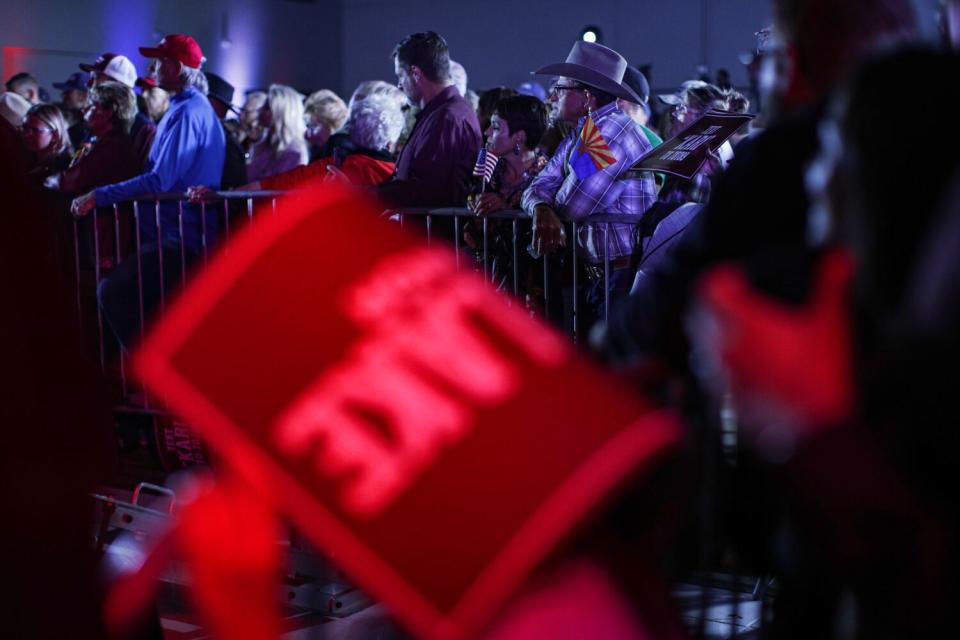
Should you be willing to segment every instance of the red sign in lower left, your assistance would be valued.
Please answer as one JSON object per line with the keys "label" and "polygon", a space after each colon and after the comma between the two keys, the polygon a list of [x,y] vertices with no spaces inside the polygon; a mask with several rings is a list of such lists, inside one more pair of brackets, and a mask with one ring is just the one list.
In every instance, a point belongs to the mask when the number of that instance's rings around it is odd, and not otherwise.
{"label": "red sign in lower left", "polygon": [[252,225],[199,276],[149,338],[137,361],[142,377],[200,431],[215,451],[373,595],[386,602],[405,624],[421,635],[440,639],[473,634],[561,538],[629,476],[663,456],[680,438],[678,422],[575,354],[565,338],[513,305],[472,273],[459,273],[450,249],[430,247],[380,218],[378,207],[341,187],[329,185],[282,201],[276,213]]}

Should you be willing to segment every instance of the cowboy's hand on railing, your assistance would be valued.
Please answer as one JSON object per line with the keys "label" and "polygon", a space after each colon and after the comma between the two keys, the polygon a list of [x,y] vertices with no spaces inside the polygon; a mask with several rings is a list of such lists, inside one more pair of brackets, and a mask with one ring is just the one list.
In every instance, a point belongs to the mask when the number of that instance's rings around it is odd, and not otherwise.
{"label": "cowboy's hand on railing", "polygon": [[542,255],[555,251],[558,247],[566,247],[566,237],[562,222],[551,207],[541,203],[535,207],[533,219],[533,227],[532,246],[538,255]]}
{"label": "cowboy's hand on railing", "polygon": [[78,197],[73,200],[71,206],[71,213],[77,218],[84,216],[92,209],[96,206],[95,195],[92,191],[84,195]]}
{"label": "cowboy's hand on railing", "polygon": [[468,206],[478,215],[484,215],[500,211],[508,208],[507,203],[500,194],[492,192],[486,192],[473,197],[468,200]]}
{"label": "cowboy's hand on railing", "polygon": [[186,195],[191,203],[199,203],[208,199],[215,194],[215,190],[205,186],[193,186],[187,188]]}

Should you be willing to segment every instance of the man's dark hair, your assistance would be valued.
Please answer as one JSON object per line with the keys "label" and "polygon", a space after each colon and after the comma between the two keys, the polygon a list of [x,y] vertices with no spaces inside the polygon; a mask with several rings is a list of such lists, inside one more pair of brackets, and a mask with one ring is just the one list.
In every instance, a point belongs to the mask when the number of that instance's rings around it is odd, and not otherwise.
{"label": "man's dark hair", "polygon": [[20,72],[8,79],[5,85],[7,91],[16,91],[16,89],[25,84],[29,84],[39,89],[39,84],[35,77],[27,72]]}
{"label": "man's dark hair", "polygon": [[617,97],[603,90],[578,82],[578,86],[590,92],[595,98],[597,103],[597,107],[602,107],[615,101]]}
{"label": "man's dark hair", "polygon": [[417,66],[431,82],[444,82],[450,80],[450,58],[447,44],[440,34],[430,31],[412,34],[406,37],[397,44],[393,51],[391,56],[406,68]]}
{"label": "man's dark hair", "polygon": [[681,94],[687,107],[703,113],[708,110],[720,110],[724,111],[728,110],[729,93],[726,93],[715,85],[708,83],[694,82],[686,84]]}
{"label": "man's dark hair", "polygon": [[505,98],[499,101],[494,110],[495,114],[505,121],[511,134],[517,131],[524,131],[526,135],[526,146],[531,149],[535,148],[539,143],[547,126],[548,113],[545,104],[535,97],[519,95]]}
{"label": "man's dark hair", "polygon": [[516,91],[510,88],[504,87],[498,87],[486,90],[480,93],[478,102],[477,113],[481,132],[485,132],[489,126],[491,117],[497,105],[502,100],[508,97],[517,95]]}
{"label": "man's dark hair", "polygon": [[571,127],[562,121],[558,120],[546,129],[540,140],[539,145],[542,154],[549,158],[553,156],[560,145],[572,132]]}

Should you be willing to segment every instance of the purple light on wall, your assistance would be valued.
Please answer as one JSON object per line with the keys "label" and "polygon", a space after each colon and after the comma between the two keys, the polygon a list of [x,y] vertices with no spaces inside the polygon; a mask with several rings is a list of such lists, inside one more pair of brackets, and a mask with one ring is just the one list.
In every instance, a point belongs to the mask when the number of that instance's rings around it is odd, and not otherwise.
{"label": "purple light on wall", "polygon": [[137,48],[154,44],[157,38],[154,34],[155,23],[158,13],[157,0],[109,0],[102,3],[101,12],[105,38],[103,51],[110,51],[127,56],[137,69],[139,76],[145,76],[149,62],[139,52]]}
{"label": "purple light on wall", "polygon": [[218,27],[219,39],[215,59],[210,65],[210,69],[224,78],[236,87],[235,102],[242,104],[245,92],[261,83],[261,65],[260,28],[263,23],[260,3],[252,1],[233,3],[218,16]]}

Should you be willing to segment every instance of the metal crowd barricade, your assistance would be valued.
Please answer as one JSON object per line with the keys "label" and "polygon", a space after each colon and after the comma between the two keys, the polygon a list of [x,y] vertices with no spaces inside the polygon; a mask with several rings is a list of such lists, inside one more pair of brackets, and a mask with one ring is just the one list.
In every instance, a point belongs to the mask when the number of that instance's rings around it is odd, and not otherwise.
{"label": "metal crowd barricade", "polygon": [[[520,281],[520,257],[528,252],[528,246],[521,242],[521,233],[531,231],[532,220],[528,214],[520,210],[507,210],[481,216],[466,208],[406,208],[388,211],[391,217],[403,225],[408,218],[422,219],[428,243],[432,243],[436,234],[434,218],[453,219],[453,246],[458,270],[463,268],[464,246],[463,229],[470,220],[480,225],[481,240],[478,252],[482,268],[478,270],[488,282],[493,276],[493,258],[490,248],[492,242],[491,221],[501,220],[509,222],[509,252],[512,259],[511,286],[508,291],[517,300],[522,300],[522,292]],[[600,229],[605,239],[609,238],[612,224],[636,224],[636,217],[612,214],[591,215],[589,223],[570,221],[567,245],[564,250],[542,256],[535,259],[542,261],[543,281],[543,295],[542,306],[544,318],[549,321],[563,320],[551,317],[551,262],[558,259],[568,259],[570,263],[570,317],[566,324],[574,341],[580,343],[590,327],[580,326],[580,303],[578,293],[581,284],[580,262],[583,258],[577,248],[577,241],[582,225],[589,224]],[[604,284],[609,281],[611,272],[610,242],[603,243],[602,280]],[[608,321],[611,308],[611,296],[608,288],[604,286],[603,320]]]}
{"label": "metal crowd barricade", "polygon": [[[133,257],[137,260],[137,295],[140,339],[144,336],[151,318],[144,294],[144,248],[157,261],[158,313],[163,313],[172,293],[185,284],[189,270],[197,264],[205,264],[218,244],[226,245],[237,229],[264,211],[275,213],[280,191],[226,191],[210,193],[202,202],[191,204],[183,194],[150,194],[129,202],[92,210],[89,223],[79,219],[73,222],[74,274],[77,293],[77,308],[82,326],[95,327],[96,352],[102,371],[116,365],[123,396],[131,399],[125,350],[121,349],[97,301],[96,292],[113,271]],[[469,223],[478,233],[477,270],[488,281],[494,276],[493,223],[506,223],[512,272],[505,280],[504,292],[513,294],[514,303],[523,301],[524,292],[521,280],[521,263],[527,264],[528,243],[521,242],[521,237],[528,238],[532,219],[522,211],[510,210],[479,217],[467,208],[397,209],[387,213],[403,227],[412,218],[421,219],[427,242],[432,244],[437,238],[437,220],[453,220],[452,244],[458,269],[462,269],[467,255],[463,233]],[[559,295],[559,283],[553,282],[555,261],[568,260],[570,265],[568,286],[574,293],[583,285],[576,240],[582,223],[571,222],[566,249],[536,259],[542,274],[542,299],[534,300],[545,319],[567,328],[574,340],[580,342],[589,327],[582,326],[579,295],[570,295],[566,318],[555,317],[564,312],[552,297]],[[635,222],[629,217],[613,215],[592,216],[590,222],[609,238],[611,224]],[[159,239],[170,236],[170,224],[175,225],[176,247],[167,242],[158,248],[148,244],[142,233],[148,224]],[[602,257],[603,283],[610,278],[610,257],[608,249]],[[185,238],[191,232],[198,233],[200,244],[193,250],[186,245]],[[610,295],[604,286],[603,319],[610,317]],[[185,207],[194,208],[196,229],[190,230]],[[165,265],[165,260],[176,260],[180,265]],[[168,273],[173,273],[178,282],[170,282]],[[206,228],[215,219],[216,229]],[[176,210],[175,217],[168,214],[173,206]],[[502,228],[496,232],[503,238]]]}
{"label": "metal crowd barricade", "polygon": [[[134,388],[128,374],[128,354],[111,329],[98,300],[98,292],[106,280],[129,260],[136,260],[136,294],[139,322],[139,339],[144,337],[150,321],[144,290],[144,255],[156,260],[158,289],[157,312],[162,314],[173,293],[186,284],[189,270],[207,263],[215,247],[227,243],[232,235],[264,208],[271,212],[276,212],[276,201],[283,191],[234,191],[210,193],[203,202],[190,203],[184,194],[166,193],[145,195],[128,202],[93,209],[89,215],[72,221],[73,274],[79,322],[93,348],[101,369],[111,380],[118,383],[123,404],[150,409],[151,399],[139,389]],[[172,258],[179,263],[175,282],[168,281],[163,262]],[[148,225],[156,234],[156,244],[148,244],[142,235]],[[187,235],[193,233],[199,238],[199,246],[190,249],[186,242]],[[175,243],[163,242],[163,237],[169,237],[171,224],[174,228]],[[195,215],[189,220],[190,207]]]}

